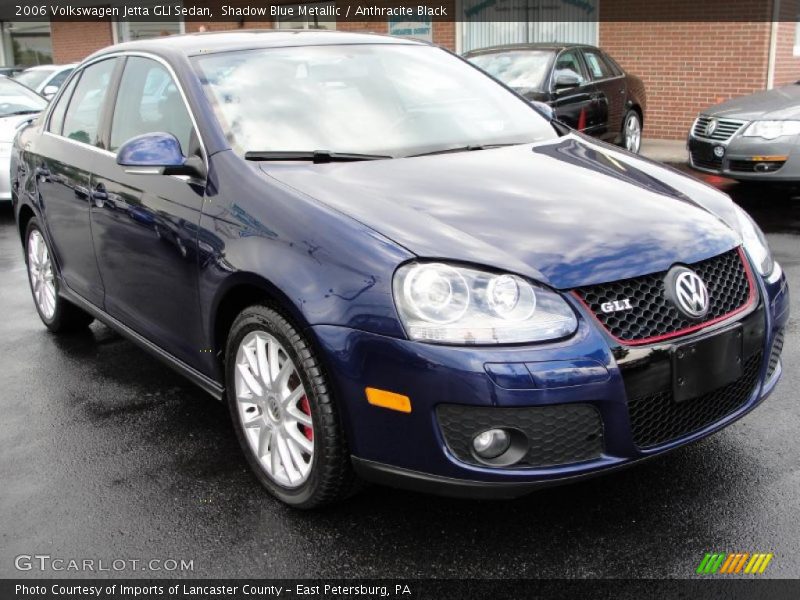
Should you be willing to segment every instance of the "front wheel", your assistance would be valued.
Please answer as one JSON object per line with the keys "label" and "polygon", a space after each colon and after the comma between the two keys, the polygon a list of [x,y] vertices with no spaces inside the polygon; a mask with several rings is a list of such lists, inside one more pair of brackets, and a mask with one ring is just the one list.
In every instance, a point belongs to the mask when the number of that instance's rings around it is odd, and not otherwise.
{"label": "front wheel", "polygon": [[623,145],[627,151],[637,154],[640,150],[642,129],[641,119],[638,113],[634,110],[629,110],[625,117],[623,124],[622,139]]}
{"label": "front wheel", "polygon": [[26,251],[25,255],[30,287],[37,311],[42,321],[49,330],[56,332],[74,331],[86,327],[93,321],[93,317],[81,309],[59,296],[58,289],[59,283],[55,273],[52,255],[36,218],[31,218],[28,224],[26,232]]}
{"label": "front wheel", "polygon": [[263,486],[281,501],[298,508],[313,508],[332,503],[345,497],[354,489],[355,480],[337,406],[334,401],[321,366],[309,344],[293,325],[280,314],[265,306],[256,305],[242,311],[235,321],[228,336],[225,363],[228,403],[237,436],[249,464]]}

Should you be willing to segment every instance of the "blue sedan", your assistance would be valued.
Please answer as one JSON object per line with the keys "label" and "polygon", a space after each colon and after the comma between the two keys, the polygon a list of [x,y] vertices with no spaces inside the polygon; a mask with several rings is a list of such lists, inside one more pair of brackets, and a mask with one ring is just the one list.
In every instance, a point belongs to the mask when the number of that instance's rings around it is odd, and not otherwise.
{"label": "blue sedan", "polygon": [[257,479],[275,496],[294,507],[313,508],[348,497],[359,479],[447,494],[502,498],[628,465],[710,435],[744,416],[771,392],[781,375],[780,350],[789,307],[786,281],[759,228],[727,196],[688,177],[547,120],[535,107],[467,62],[431,45],[382,36],[316,31],[273,31],[191,35],[122,44],[97,52],[79,65],[40,118],[16,135],[11,164],[13,201],[36,310],[47,328],[60,334],[99,320],[150,351],[229,406],[236,435]]}

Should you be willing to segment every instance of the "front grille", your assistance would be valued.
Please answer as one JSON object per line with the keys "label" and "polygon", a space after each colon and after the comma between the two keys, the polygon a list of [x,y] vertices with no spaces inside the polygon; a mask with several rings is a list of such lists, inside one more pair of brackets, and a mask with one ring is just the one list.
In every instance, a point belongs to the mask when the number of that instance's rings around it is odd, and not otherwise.
{"label": "front grille", "polygon": [[503,427],[516,429],[526,436],[529,444],[527,452],[513,467],[542,467],[586,461],[600,457],[603,450],[603,430],[601,417],[594,406],[582,403],[513,408],[484,407],[444,404],[437,407],[437,415],[447,446],[456,457],[465,462],[478,465],[482,463],[475,458],[471,450],[472,439],[477,434],[491,428]]}
{"label": "front grille", "polygon": [[628,400],[628,404],[632,433],[635,445],[642,449],[660,445],[696,432],[727,416],[745,404],[752,394],[757,383],[762,354],[758,352],[746,361],[742,376],[738,380],[704,395],[678,403],[674,401],[671,390],[666,390]]}
{"label": "front grille", "polygon": [[696,138],[708,139],[718,141],[728,141],[745,123],[744,121],[714,118],[717,124],[713,132],[709,135],[706,134],[706,130],[712,117],[700,115],[696,121],[693,128],[692,133]]}
{"label": "front grille", "polygon": [[[681,331],[699,324],[682,314],[664,294],[664,278],[668,271],[664,271],[640,277],[580,288],[573,290],[584,302],[609,333],[623,343],[643,344],[652,338],[660,338],[680,335]],[[689,265],[704,281],[708,289],[710,306],[704,322],[719,319],[745,306],[751,294],[751,283],[746,272],[742,256],[737,248],[719,256]],[[632,309],[609,313],[602,312],[602,304],[629,299]]]}
{"label": "front grille", "polygon": [[729,160],[729,170],[738,172],[761,173],[768,173],[777,171],[785,164],[786,160],[763,161],[759,162],[743,160]]}
{"label": "front grille", "polygon": [[722,168],[723,159],[712,155],[711,158],[703,158],[701,152],[695,150],[690,151],[692,165],[699,168],[703,168],[713,170],[721,170]]}
{"label": "front grille", "polygon": [[784,343],[784,330],[780,329],[776,334],[774,338],[769,357],[768,368],[767,367],[766,379],[769,380],[775,372],[779,364]]}

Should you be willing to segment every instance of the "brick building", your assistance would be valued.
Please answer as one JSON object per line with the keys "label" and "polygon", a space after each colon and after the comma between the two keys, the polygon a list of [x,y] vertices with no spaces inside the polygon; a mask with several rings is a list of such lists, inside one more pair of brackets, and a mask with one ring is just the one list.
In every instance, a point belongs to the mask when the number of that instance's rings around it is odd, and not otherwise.
{"label": "brick building", "polygon": [[[76,62],[97,49],[119,41],[174,33],[241,28],[305,27],[329,27],[342,30],[400,34],[413,31],[415,35],[458,52],[500,43],[535,41],[581,42],[599,45],[609,52],[625,69],[643,78],[648,93],[648,113],[645,120],[645,137],[682,140],[698,111],[723,100],[800,80],[800,27],[797,22],[800,0],[707,0],[703,4],[693,0],[675,0],[660,3],[640,0],[527,0],[528,11],[511,15],[506,6],[522,6],[525,2],[505,0],[444,0],[457,21],[426,21],[397,23],[379,19],[361,22],[312,22],[301,19],[252,20],[246,16],[235,21],[169,21],[132,23],[94,22],[50,22],[49,35],[54,63]],[[13,53],[6,23],[5,63],[11,64],[8,55]],[[223,4],[220,0],[210,0],[206,5]],[[313,3],[317,5],[334,5],[335,1]],[[224,5],[236,5],[237,0],[227,0]]]}

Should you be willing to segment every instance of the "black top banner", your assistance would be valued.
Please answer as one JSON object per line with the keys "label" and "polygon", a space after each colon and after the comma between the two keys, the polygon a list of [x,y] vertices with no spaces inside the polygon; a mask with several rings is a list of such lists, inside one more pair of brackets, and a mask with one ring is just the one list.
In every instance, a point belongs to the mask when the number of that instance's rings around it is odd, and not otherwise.
{"label": "black top banner", "polygon": [[275,22],[308,19],[320,26],[333,23],[402,21],[449,22],[589,22],[612,21],[655,21],[756,22],[797,20],[800,9],[800,0],[781,0],[780,4],[772,0],[707,0],[701,3],[694,0],[333,0],[306,2],[284,0],[0,0],[0,21],[133,21],[172,22],[176,20],[193,21]]}

